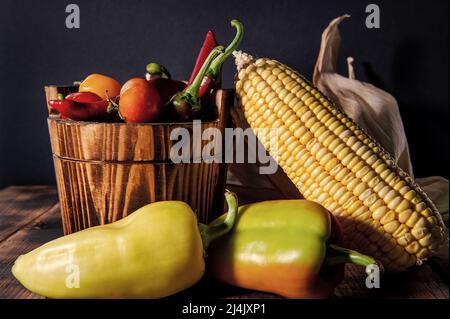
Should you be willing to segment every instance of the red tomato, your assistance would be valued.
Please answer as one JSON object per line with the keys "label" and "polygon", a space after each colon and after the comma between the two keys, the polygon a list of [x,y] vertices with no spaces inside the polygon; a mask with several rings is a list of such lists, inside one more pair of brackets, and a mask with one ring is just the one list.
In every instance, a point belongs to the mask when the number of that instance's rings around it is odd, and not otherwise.
{"label": "red tomato", "polygon": [[127,90],[132,87],[142,87],[147,85],[148,83],[149,82],[145,79],[140,77],[136,77],[127,81],[122,87],[120,91],[120,95],[121,95]]}
{"label": "red tomato", "polygon": [[149,84],[144,78],[133,78],[123,85],[124,88],[121,93],[119,103],[119,113],[125,122],[136,123],[142,123],[155,121],[162,112],[163,104],[161,97],[159,93],[154,86]]}

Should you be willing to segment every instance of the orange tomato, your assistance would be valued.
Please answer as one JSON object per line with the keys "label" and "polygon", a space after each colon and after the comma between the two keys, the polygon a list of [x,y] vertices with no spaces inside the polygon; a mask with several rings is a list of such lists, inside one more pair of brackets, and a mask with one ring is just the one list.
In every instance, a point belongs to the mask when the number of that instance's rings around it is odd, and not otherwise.
{"label": "orange tomato", "polygon": [[112,98],[118,96],[120,93],[121,87],[120,83],[111,77],[100,74],[91,74],[83,81],[81,83],[79,87],[79,92],[88,92],[95,93],[103,99]]}
{"label": "orange tomato", "polygon": [[143,78],[133,78],[125,83],[119,99],[119,112],[124,121],[130,123],[139,123],[152,122],[157,120],[163,109],[163,103],[160,95],[157,89]]}
{"label": "orange tomato", "polygon": [[136,77],[127,81],[122,87],[120,91],[120,95],[121,95],[130,88],[133,87],[144,87],[148,85],[148,81],[145,79],[140,77]]}

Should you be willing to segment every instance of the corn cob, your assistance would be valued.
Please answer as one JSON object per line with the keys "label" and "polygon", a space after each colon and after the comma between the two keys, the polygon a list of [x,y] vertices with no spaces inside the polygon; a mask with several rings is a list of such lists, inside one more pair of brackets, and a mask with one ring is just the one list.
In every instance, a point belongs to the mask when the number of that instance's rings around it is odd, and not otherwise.
{"label": "corn cob", "polygon": [[[448,245],[448,232],[436,207],[410,176],[397,166],[393,158],[361,128],[304,78],[295,71],[277,61],[264,58],[255,60],[246,53],[234,52],[238,71],[235,85],[238,98],[248,122],[266,149],[293,182],[305,198],[320,203],[336,216],[341,225],[345,244],[372,256],[382,262],[386,270],[392,272],[402,271],[416,264],[420,265],[429,256]],[[275,144],[268,137],[268,129],[277,129],[277,139]]]}

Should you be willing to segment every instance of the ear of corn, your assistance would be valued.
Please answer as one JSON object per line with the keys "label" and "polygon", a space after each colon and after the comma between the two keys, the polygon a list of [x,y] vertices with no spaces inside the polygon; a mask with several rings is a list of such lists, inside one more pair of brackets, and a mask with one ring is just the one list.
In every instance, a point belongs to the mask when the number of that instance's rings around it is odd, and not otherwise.
{"label": "ear of corn", "polygon": [[[439,249],[448,244],[448,233],[440,215],[433,204],[410,176],[398,167],[392,157],[383,150],[381,146],[297,72],[277,61],[264,58],[253,60],[251,56],[241,52],[235,52],[238,73],[236,77],[236,92],[247,120],[266,149],[290,178],[305,198],[320,203],[336,216],[342,227],[345,244],[373,256],[382,262],[388,271],[401,271],[422,261]],[[277,129],[277,139],[275,143],[268,138],[267,129]]]}

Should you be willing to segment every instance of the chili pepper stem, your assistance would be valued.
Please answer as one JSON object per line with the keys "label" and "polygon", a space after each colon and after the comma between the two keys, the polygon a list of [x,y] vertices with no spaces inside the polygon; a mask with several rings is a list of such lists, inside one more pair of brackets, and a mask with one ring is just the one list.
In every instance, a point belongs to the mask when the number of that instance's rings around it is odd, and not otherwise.
{"label": "chili pepper stem", "polygon": [[326,259],[326,263],[329,265],[334,265],[342,263],[351,263],[362,266],[366,267],[373,264],[377,264],[377,262],[371,257],[360,253],[356,251],[344,248],[338,246],[333,244],[329,244],[327,248]]}
{"label": "chili pepper stem", "polygon": [[225,197],[228,207],[228,211],[225,220],[219,224],[214,225],[210,226],[200,223],[199,224],[200,231],[203,243],[204,251],[208,248],[211,242],[229,232],[234,225],[236,219],[238,208],[238,203],[237,196],[232,192],[226,189]]}
{"label": "chili pepper stem", "polygon": [[233,52],[237,48],[241,41],[244,33],[242,24],[239,20],[233,19],[230,25],[236,29],[236,35],[232,41],[227,47],[223,53],[213,60],[208,70],[207,75],[215,79],[216,79],[220,71],[220,69],[223,63]]}
{"label": "chili pepper stem", "polygon": [[191,103],[191,105],[195,105],[196,100],[198,99],[198,92],[201,85],[204,77],[210,66],[212,62],[223,50],[223,46],[218,46],[214,49],[213,49],[199,71],[192,84],[188,87],[186,89],[183,93],[183,97],[186,97],[189,102],[192,98],[195,102]]}

